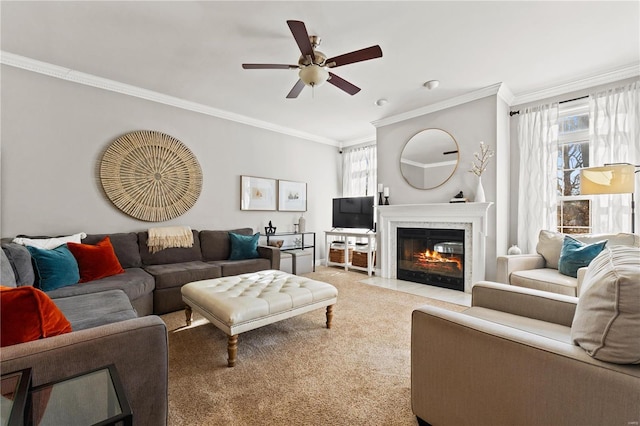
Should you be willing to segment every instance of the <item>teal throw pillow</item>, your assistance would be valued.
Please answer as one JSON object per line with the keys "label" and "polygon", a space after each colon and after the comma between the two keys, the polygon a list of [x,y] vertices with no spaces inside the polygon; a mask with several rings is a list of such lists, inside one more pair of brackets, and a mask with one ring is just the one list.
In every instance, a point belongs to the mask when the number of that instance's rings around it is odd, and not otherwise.
{"label": "teal throw pillow", "polygon": [[78,283],[80,278],[78,265],[76,260],[65,244],[50,250],[27,246],[27,250],[31,253],[32,261],[37,276],[35,285],[43,291],[50,291],[62,287]]}
{"label": "teal throw pillow", "polygon": [[258,233],[247,236],[229,232],[231,244],[231,251],[229,260],[251,259],[259,257],[257,249],[260,234]]}
{"label": "teal throw pillow", "polygon": [[607,240],[605,240],[591,244],[585,244],[569,236],[565,236],[563,242],[558,267],[559,272],[565,275],[573,277],[577,277],[577,271],[579,268],[588,266],[591,261],[604,249],[607,243]]}

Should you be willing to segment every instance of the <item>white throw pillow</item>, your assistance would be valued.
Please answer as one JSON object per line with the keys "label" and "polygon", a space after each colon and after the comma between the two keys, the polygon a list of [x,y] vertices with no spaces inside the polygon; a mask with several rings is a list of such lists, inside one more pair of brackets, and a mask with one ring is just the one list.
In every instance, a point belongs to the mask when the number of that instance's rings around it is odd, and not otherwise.
{"label": "white throw pillow", "polygon": [[68,242],[81,243],[82,238],[86,238],[87,234],[83,232],[75,234],[69,236],[41,239],[19,238],[14,238],[13,242],[21,245],[28,246],[49,250],[54,249]]}
{"label": "white throw pillow", "polygon": [[640,364],[640,248],[619,246],[605,248],[589,265],[582,286],[571,330],[571,339],[580,346],[592,357],[602,361],[623,364]]}

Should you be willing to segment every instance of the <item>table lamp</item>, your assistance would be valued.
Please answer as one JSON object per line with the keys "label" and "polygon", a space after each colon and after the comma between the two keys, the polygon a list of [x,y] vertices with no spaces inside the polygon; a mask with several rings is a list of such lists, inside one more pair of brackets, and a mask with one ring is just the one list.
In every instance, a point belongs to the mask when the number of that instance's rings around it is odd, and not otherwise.
{"label": "table lamp", "polygon": [[627,193],[631,193],[631,211],[632,233],[635,233],[635,203],[634,199],[635,183],[634,175],[636,166],[629,164],[620,163],[618,164],[607,164],[601,167],[596,167],[586,168],[581,170],[581,195],[621,194]]}

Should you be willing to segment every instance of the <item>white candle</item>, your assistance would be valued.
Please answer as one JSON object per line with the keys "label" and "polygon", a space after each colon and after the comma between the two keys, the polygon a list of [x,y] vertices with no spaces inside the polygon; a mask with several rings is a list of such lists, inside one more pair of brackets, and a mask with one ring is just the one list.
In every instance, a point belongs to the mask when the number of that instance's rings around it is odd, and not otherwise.
{"label": "white candle", "polygon": [[378,185],[378,192],[383,192],[383,185],[384,184],[380,183]]}
{"label": "white candle", "polygon": [[384,196],[387,197],[389,196],[389,189],[390,188],[386,187],[384,189]]}

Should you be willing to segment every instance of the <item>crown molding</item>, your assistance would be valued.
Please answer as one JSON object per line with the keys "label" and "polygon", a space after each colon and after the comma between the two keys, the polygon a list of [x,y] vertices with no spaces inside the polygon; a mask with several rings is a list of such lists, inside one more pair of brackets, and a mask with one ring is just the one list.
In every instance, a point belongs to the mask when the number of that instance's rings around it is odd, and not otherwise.
{"label": "crown molding", "polygon": [[500,93],[503,83],[496,83],[496,84],[474,91],[420,108],[392,116],[387,117],[371,122],[376,128],[404,121],[413,118],[456,106],[494,95],[508,96],[511,92],[506,88]]}
{"label": "crown molding", "polygon": [[612,71],[580,79],[567,83],[541,90],[516,95],[510,105],[515,106],[553,97],[576,91],[594,87],[633,77],[640,76],[640,63],[635,63]]}
{"label": "crown molding", "polygon": [[304,132],[220,109],[135,86],[85,73],[4,51],[0,51],[0,63],[6,65],[80,84],[126,95],[186,110],[227,120],[303,139],[333,146],[339,146],[339,141]]}

